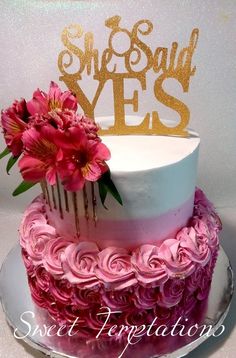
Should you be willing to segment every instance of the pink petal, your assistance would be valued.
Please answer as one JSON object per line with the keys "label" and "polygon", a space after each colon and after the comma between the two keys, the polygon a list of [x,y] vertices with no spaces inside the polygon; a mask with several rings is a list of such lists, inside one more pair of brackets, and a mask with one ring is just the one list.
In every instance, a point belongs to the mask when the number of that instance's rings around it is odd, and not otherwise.
{"label": "pink petal", "polygon": [[56,129],[51,126],[42,126],[39,131],[34,128],[30,128],[29,130],[25,131],[23,135],[22,140],[27,151],[31,156],[35,157],[44,161],[47,160],[53,160],[54,156],[56,156],[58,149],[54,143],[54,138],[56,133]]}
{"label": "pink petal", "polygon": [[69,109],[75,111],[77,110],[77,101],[75,96],[69,91],[65,91],[61,96],[61,100],[63,104],[62,108],[65,109]]}
{"label": "pink petal", "polygon": [[87,164],[87,165],[84,171],[82,167],[82,172],[85,179],[89,181],[97,181],[101,176],[101,170],[99,164],[95,162]]}
{"label": "pink petal", "polygon": [[45,93],[38,89],[34,92],[33,97],[33,99],[32,100],[27,102],[27,108],[28,112],[32,115],[35,115],[36,113],[41,114],[46,114],[48,111],[48,102],[47,97]]}
{"label": "pink petal", "polygon": [[23,149],[22,136],[23,132],[27,129],[27,124],[18,117],[14,111],[11,108],[6,111],[2,112],[1,119],[1,123],[4,131],[4,135],[6,143],[13,155],[13,156],[17,156],[21,154]]}
{"label": "pink petal", "polygon": [[72,127],[67,130],[62,132],[58,132],[54,139],[56,144],[63,149],[72,150],[79,150],[82,146],[86,145],[87,139],[87,138],[83,129],[79,127]]}
{"label": "pink petal", "polygon": [[62,93],[60,88],[59,87],[55,82],[51,81],[49,90],[48,97],[49,101],[56,102],[61,102],[60,98],[61,98]]}
{"label": "pink petal", "polygon": [[55,185],[56,183],[56,168],[54,167],[52,167],[48,169],[46,174],[46,178],[47,182],[51,185]]}
{"label": "pink petal", "polygon": [[20,134],[13,137],[9,135],[5,135],[5,140],[8,147],[12,153],[13,156],[16,157],[20,155],[22,153],[23,149],[23,144],[21,138],[22,140],[22,134]]}
{"label": "pink petal", "polygon": [[90,153],[92,158],[100,160],[100,161],[109,160],[111,156],[111,154],[109,150],[105,144],[96,140],[89,140],[87,146],[87,148]]}
{"label": "pink petal", "polygon": [[67,179],[63,179],[62,183],[65,189],[69,191],[77,191],[82,189],[85,183],[85,179],[84,178],[79,170],[76,170],[71,176],[66,178]]}
{"label": "pink petal", "polygon": [[104,162],[100,162],[102,163],[98,163],[101,171],[101,174],[103,174],[109,170],[109,169],[108,165]]}
{"label": "pink petal", "polygon": [[45,138],[49,141],[54,142],[57,135],[58,135],[59,131],[51,125],[45,125],[40,128],[40,132],[44,138]]}
{"label": "pink petal", "polygon": [[39,159],[33,158],[27,155],[24,155],[20,160],[18,164],[22,175],[24,179],[24,180],[32,182],[38,182],[43,179],[44,179],[46,172],[45,166],[44,162],[40,161]]}
{"label": "pink petal", "polygon": [[4,130],[12,135],[18,134],[19,132],[23,132],[27,127],[26,123],[19,118],[17,114],[11,113],[9,116],[7,112],[6,110],[6,112],[2,112],[1,119],[2,126]]}
{"label": "pink petal", "polygon": [[32,152],[30,151],[34,151],[35,145],[38,143],[36,142],[40,142],[41,136],[40,138],[40,134],[35,128],[31,128],[27,130],[23,133],[22,140],[27,151]]}
{"label": "pink petal", "polygon": [[64,155],[62,150],[60,147],[56,157],[56,161],[61,161],[62,160]]}
{"label": "pink petal", "polygon": [[19,102],[18,100],[14,101],[13,106],[14,106],[14,110],[23,121],[28,122],[28,118],[30,114],[29,113],[27,109],[26,102],[24,98],[20,98],[22,99]]}
{"label": "pink petal", "polygon": [[103,160],[105,161],[110,159],[111,155],[110,151],[107,146],[103,143],[102,142],[98,142],[97,145],[97,151],[96,158],[101,159],[99,160]]}
{"label": "pink petal", "polygon": [[66,159],[62,160],[63,161],[58,161],[57,166],[58,164],[58,171],[59,175],[62,180],[66,179],[71,176],[72,176],[75,171],[76,171],[76,167],[75,164],[70,161]]}
{"label": "pink petal", "polygon": [[76,111],[77,109],[77,101],[70,91],[68,91],[62,92],[60,88],[56,83],[52,81],[50,85],[50,87],[48,97],[49,101],[51,101],[55,104],[58,103],[58,106],[62,109],[68,109]]}

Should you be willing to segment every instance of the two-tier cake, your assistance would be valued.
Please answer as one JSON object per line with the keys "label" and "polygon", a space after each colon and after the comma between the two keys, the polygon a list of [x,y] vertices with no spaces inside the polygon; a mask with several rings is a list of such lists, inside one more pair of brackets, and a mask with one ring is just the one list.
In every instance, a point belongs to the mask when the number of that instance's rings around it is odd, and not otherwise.
{"label": "two-tier cake", "polygon": [[[108,336],[113,341],[120,341],[128,335],[130,327],[156,325],[166,325],[170,327],[178,320],[190,320],[199,305],[207,300],[219,246],[218,234],[221,229],[221,222],[212,205],[201,190],[196,187],[197,165],[200,139],[197,133],[187,129],[190,113],[185,104],[165,91],[164,80],[173,78],[180,84],[184,92],[188,90],[190,78],[197,69],[190,64],[198,39],[198,29],[193,29],[188,46],[179,50],[176,42],[172,43],[169,65],[167,67],[167,48],[160,47],[153,51],[141,39],[151,33],[153,26],[149,20],[140,20],[129,30],[122,27],[121,16],[113,16],[104,22],[110,33],[107,47],[99,59],[99,52],[93,46],[93,33],[85,33],[80,25],[72,25],[65,28],[62,34],[62,41],[66,49],[59,54],[58,63],[62,80],[71,91],[63,91],[52,81],[48,93],[38,89],[33,94],[32,99],[16,101],[1,114],[1,122],[7,147],[0,156],[11,154],[7,167],[8,172],[17,161],[24,180],[12,194],[18,195],[37,183],[41,184],[42,194],[35,198],[25,211],[20,228],[20,245],[33,301],[61,326],[67,327],[77,321],[76,335],[87,343],[96,339],[100,342]],[[138,111],[138,92],[134,89],[132,98],[125,98],[124,83],[127,79],[136,79],[144,92],[147,86],[147,73],[151,68],[155,75],[153,87],[155,99],[179,114],[180,119],[178,124],[160,120],[157,110],[148,112],[143,119],[126,115],[124,107],[128,104],[133,106],[134,112]],[[93,118],[95,105],[107,81],[112,82],[114,93],[114,116]],[[87,76],[93,76],[98,85],[93,101],[89,102],[78,83],[87,69]],[[120,34],[125,35],[130,41],[129,48],[120,52],[113,47],[113,39]],[[103,310],[113,311],[110,320],[104,323]],[[76,43],[84,36],[84,53]],[[78,103],[85,111],[81,116],[77,110]],[[125,63],[125,70],[120,70],[119,59]],[[79,69],[74,68],[76,62]]]}
{"label": "two-tier cake", "polygon": [[19,166],[25,182],[14,192],[24,191],[27,184],[41,183],[42,193],[27,208],[20,227],[20,242],[32,297],[35,303],[46,310],[59,324],[70,325],[78,316],[80,320],[80,334],[90,337],[97,335],[105,321],[97,314],[101,308],[108,307],[115,312],[112,321],[119,325],[141,323],[148,325],[156,318],[170,325],[176,318],[189,316],[197,303],[207,297],[219,246],[218,233],[221,228],[220,221],[211,204],[200,189],[196,189],[197,160],[200,139],[196,133],[190,131],[187,138],[163,136],[111,136],[99,137],[97,124],[89,119],[76,113],[76,98],[68,91],[63,93],[56,84],[52,83],[48,94],[37,90],[31,101],[14,102],[13,106],[2,112],[2,124],[7,145],[17,158],[20,154]]}

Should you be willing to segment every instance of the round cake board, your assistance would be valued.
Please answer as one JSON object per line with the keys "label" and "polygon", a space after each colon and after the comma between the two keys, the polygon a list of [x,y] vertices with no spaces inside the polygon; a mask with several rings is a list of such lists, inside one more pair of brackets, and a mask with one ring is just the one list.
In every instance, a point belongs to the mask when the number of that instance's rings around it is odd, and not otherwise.
{"label": "round cake board", "polygon": [[[21,250],[19,244],[10,251],[3,263],[0,273],[0,296],[3,310],[7,321],[13,330],[14,335],[25,341],[28,345],[36,349],[53,358],[64,357],[72,358],[89,357],[89,358],[102,356],[104,358],[107,356],[113,358],[126,357],[127,351],[122,354],[122,352],[112,355],[111,346],[103,347],[104,352],[100,354],[94,352],[94,343],[87,347],[87,353],[82,355],[78,343],[67,336],[61,337],[57,335],[51,336],[47,334],[35,330],[38,326],[42,327],[50,320],[45,310],[37,308],[34,304],[31,297],[28,285],[26,273],[21,256]],[[201,324],[211,325],[210,333],[199,336],[187,337],[178,336],[178,339],[171,336],[169,338],[163,337],[157,337],[164,340],[165,351],[157,344],[155,348],[157,352],[153,352],[153,345],[149,355],[148,350],[148,346],[140,341],[137,345],[129,346],[129,355],[132,354],[132,349],[136,349],[135,357],[164,357],[173,358],[182,357],[186,355],[201,344],[219,329],[228,313],[233,293],[233,272],[228,257],[221,246],[216,264],[209,296]],[[139,354],[137,356],[137,346]]]}

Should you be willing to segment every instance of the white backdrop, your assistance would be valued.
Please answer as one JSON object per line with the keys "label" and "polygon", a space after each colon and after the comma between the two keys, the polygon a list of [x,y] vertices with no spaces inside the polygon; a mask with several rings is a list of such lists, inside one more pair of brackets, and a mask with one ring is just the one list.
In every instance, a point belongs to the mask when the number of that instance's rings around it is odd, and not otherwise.
{"label": "white backdrop", "polygon": [[[60,34],[64,27],[72,23],[81,23],[86,31],[93,31],[95,35],[95,47],[105,49],[108,37],[104,24],[106,18],[120,14],[123,26],[131,29],[134,23],[141,19],[150,19],[154,26],[153,32],[145,39],[153,50],[159,46],[170,47],[173,41],[177,41],[181,47],[187,46],[192,29],[198,27],[200,31],[199,41],[193,59],[193,64],[197,66],[196,74],[191,79],[189,93],[184,95],[180,87],[168,80],[169,92],[185,102],[191,110],[190,126],[200,133],[201,141],[198,184],[203,188],[218,207],[236,206],[236,198],[235,182],[236,174],[236,34],[236,2],[232,0],[153,0],[77,1],[1,0],[0,9],[1,17],[0,48],[0,108],[6,107],[16,98],[23,97],[30,98],[34,89],[39,88],[47,90],[50,80],[59,81],[59,71],[57,65],[58,54],[63,48],[60,38]],[[23,210],[23,206],[33,198],[33,190],[19,198],[10,198],[10,193],[20,181],[20,176],[15,168],[9,178],[4,172],[5,160],[0,162],[0,201],[7,206],[16,206]],[[140,114],[157,108],[162,118],[173,118],[177,113],[157,103],[151,95],[140,102]],[[111,114],[111,106],[106,96],[102,96],[96,114]],[[132,108],[127,105],[127,113],[132,114]],[[86,86],[87,94],[92,83],[88,82]],[[4,141],[0,139],[1,148],[4,149]]]}

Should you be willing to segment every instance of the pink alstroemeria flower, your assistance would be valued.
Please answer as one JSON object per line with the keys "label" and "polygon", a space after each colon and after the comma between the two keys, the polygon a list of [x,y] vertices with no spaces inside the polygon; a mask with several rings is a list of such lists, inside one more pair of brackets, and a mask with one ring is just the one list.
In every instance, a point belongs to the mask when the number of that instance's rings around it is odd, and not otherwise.
{"label": "pink alstroemeria flower", "polygon": [[94,182],[98,180],[101,176],[104,173],[109,169],[105,161],[110,159],[110,152],[106,145],[97,140],[89,140],[86,135],[84,130],[78,127],[74,127],[63,133],[59,139],[60,145],[63,151],[63,160],[59,164],[58,168],[61,179],[65,189],[69,191],[76,191],[82,189],[86,180]]}
{"label": "pink alstroemeria flower", "polygon": [[27,108],[31,115],[39,114],[44,115],[51,111],[56,110],[54,109],[59,109],[63,110],[68,109],[75,111],[77,110],[77,102],[75,96],[69,91],[62,92],[58,85],[52,81],[49,90],[48,94],[38,89],[34,92],[32,100],[27,102]]}
{"label": "pink alstroemeria flower", "polygon": [[53,125],[53,126],[62,130],[67,130],[72,127],[79,127],[83,130],[84,130],[88,138],[88,139],[99,140],[100,142],[100,137],[99,139],[98,134],[99,127],[94,120],[89,118],[84,115],[79,115],[77,114],[73,111],[68,109],[64,110],[57,109],[51,112],[50,112],[48,116],[47,117],[47,121]]}
{"label": "pink alstroemeria flower", "polygon": [[19,156],[22,152],[23,147],[22,138],[23,133],[27,129],[27,125],[29,114],[27,110],[26,103],[24,99],[20,101],[15,100],[11,107],[1,113],[1,123],[3,130],[6,143],[9,149],[12,153],[14,157]]}
{"label": "pink alstroemeria flower", "polygon": [[31,128],[23,134],[23,139],[25,155],[21,159],[19,162],[19,167],[24,180],[31,182],[38,182],[46,178],[46,179],[50,185],[54,185],[56,182],[57,164],[62,158],[62,152],[60,148],[55,144],[54,140],[57,134],[57,130],[51,126],[42,126],[38,132],[35,128]]}

